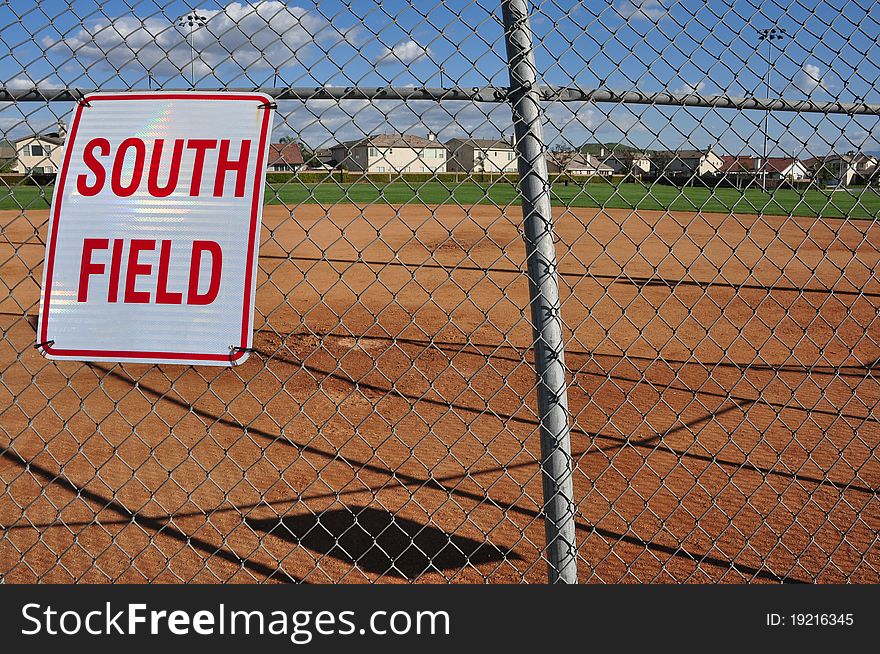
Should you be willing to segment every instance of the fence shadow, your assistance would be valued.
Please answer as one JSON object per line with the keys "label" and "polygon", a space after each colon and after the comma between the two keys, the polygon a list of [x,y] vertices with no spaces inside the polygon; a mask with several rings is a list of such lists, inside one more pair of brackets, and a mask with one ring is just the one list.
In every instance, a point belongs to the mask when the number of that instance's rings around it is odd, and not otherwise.
{"label": "fence shadow", "polygon": [[448,533],[438,528],[395,515],[384,509],[354,505],[315,514],[305,514],[266,519],[246,519],[246,523],[253,529],[297,544],[322,555],[330,556],[368,573],[415,580],[425,572],[463,568],[469,566],[522,558],[513,552],[490,543]]}

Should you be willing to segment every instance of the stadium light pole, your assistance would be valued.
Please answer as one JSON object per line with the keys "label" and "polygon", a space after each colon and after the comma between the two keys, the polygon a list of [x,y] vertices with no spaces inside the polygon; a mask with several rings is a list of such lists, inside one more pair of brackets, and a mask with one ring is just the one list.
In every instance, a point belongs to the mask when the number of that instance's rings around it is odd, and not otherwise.
{"label": "stadium light pole", "polygon": [[[767,41],[768,45],[767,72],[766,80],[767,94],[768,100],[772,94],[771,79],[771,75],[773,63],[773,44],[774,40],[783,40],[787,35],[787,31],[783,28],[778,27],[758,29],[758,36],[759,46],[761,41]],[[763,139],[763,154],[759,173],[761,176],[761,186],[763,191],[767,192],[767,169],[768,147],[769,117],[769,110],[765,112],[765,125]]]}
{"label": "stadium light pole", "polygon": [[190,46],[191,50],[191,86],[195,87],[194,70],[195,53],[193,39],[194,30],[206,25],[207,19],[199,14],[195,10],[180,19],[178,23],[179,27],[189,27],[189,34],[185,38]]}

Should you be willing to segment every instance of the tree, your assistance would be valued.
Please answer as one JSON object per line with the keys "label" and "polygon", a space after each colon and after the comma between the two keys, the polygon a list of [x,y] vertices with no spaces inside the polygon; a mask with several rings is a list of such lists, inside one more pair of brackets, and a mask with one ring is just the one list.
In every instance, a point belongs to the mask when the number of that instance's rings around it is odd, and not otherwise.
{"label": "tree", "polygon": [[316,166],[320,163],[314,150],[303,141],[300,140],[291,135],[287,135],[279,138],[279,143],[286,144],[297,144],[300,150],[305,167]]}

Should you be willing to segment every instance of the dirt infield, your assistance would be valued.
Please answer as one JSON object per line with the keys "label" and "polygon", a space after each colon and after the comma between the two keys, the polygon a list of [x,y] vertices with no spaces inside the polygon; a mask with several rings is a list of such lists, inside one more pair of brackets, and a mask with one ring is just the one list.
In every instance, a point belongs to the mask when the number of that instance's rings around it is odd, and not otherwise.
{"label": "dirt infield", "polygon": [[[8,291],[0,298],[0,573],[8,581],[304,581],[543,582],[546,578],[533,375],[519,208],[342,205],[265,208],[254,354],[244,365],[231,369],[46,362],[32,347],[48,212],[1,212],[0,278]],[[583,581],[880,581],[880,424],[880,321],[880,224],[869,221],[557,209],[560,265],[571,389],[580,576]]]}

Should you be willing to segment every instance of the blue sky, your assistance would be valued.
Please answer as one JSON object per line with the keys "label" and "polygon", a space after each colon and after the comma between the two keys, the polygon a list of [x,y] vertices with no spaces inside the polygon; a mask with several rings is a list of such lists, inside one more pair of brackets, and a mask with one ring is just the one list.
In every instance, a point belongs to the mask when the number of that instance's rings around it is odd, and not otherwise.
{"label": "blue sky", "polygon": [[[281,85],[440,86],[453,84],[466,87],[508,83],[498,0],[264,0],[187,3],[168,0],[46,1],[13,0],[0,6],[0,79],[10,84],[110,88],[185,87],[193,72],[198,88],[271,86],[277,73]],[[768,96],[880,103],[880,4],[869,0],[826,0],[819,2],[736,0],[535,0],[533,18],[538,68],[544,83],[630,90]],[[604,104],[548,104],[546,130],[550,142],[621,141],[649,148],[710,147],[734,154],[762,151],[764,113]],[[319,101],[281,103],[275,135],[293,134],[316,146],[378,131],[437,132],[441,138],[466,135],[489,136],[511,132],[509,111],[504,105]],[[769,128],[770,153],[802,156],[856,148],[880,150],[878,118],[779,113],[771,114]],[[70,112],[69,103],[0,106],[0,130],[9,135],[42,130]],[[757,29],[774,26],[786,28],[788,37],[775,43],[770,67],[766,42],[758,48]],[[176,23],[195,6],[208,22],[191,35]]]}

